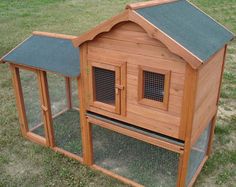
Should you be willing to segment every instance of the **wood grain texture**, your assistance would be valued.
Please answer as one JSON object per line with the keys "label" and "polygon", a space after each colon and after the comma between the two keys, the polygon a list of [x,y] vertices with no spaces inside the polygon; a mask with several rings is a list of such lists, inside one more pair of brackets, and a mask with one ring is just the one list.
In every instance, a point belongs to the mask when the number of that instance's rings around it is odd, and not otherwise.
{"label": "wood grain texture", "polygon": [[[89,69],[88,73],[85,77],[85,82],[91,82],[88,75],[92,72],[88,62],[92,61],[115,66],[120,62],[123,61],[127,63],[127,67],[126,71],[121,78],[127,79],[125,85],[125,93],[121,101],[126,102],[126,111],[124,117],[107,112],[100,109],[94,105],[90,106],[86,105],[88,110],[92,110],[111,117],[112,116],[120,120],[125,120],[126,122],[130,122],[138,126],[174,137],[179,138],[179,131],[184,85],[185,75],[185,71],[187,63],[182,59],[176,55],[172,54],[160,41],[151,38],[144,32],[140,26],[131,22],[125,22],[115,27],[110,32],[99,35],[95,40],[88,42],[87,66],[83,65],[85,69]],[[144,66],[148,69],[157,69],[164,72],[169,72],[170,76],[169,85],[167,85],[169,92],[167,106],[168,110],[164,110],[154,106],[146,106],[139,102],[138,96],[139,72],[140,67]],[[92,90],[86,90],[86,97],[91,99],[93,95]],[[141,39],[137,42],[137,37],[141,32]]]}
{"label": "wood grain texture", "polygon": [[129,4],[126,6],[126,9],[130,9],[134,10],[143,8],[155,6],[163,4],[170,3],[175,1],[177,0],[151,0],[153,1],[141,2]]}
{"label": "wood grain texture", "polygon": [[193,138],[192,143],[194,143],[208,125],[212,119],[216,114],[217,110],[218,99],[219,93],[219,88],[221,83],[222,77],[222,71],[224,62],[225,52],[225,48],[223,48],[218,52],[206,63],[199,69],[199,73],[196,98],[195,111],[195,112],[193,124],[192,135]]}
{"label": "wood grain texture", "polygon": [[39,31],[35,31],[31,34],[39,36],[45,36],[54,38],[58,38],[68,40],[73,40],[77,39],[77,36],[68,35],[55,33],[43,32]]}

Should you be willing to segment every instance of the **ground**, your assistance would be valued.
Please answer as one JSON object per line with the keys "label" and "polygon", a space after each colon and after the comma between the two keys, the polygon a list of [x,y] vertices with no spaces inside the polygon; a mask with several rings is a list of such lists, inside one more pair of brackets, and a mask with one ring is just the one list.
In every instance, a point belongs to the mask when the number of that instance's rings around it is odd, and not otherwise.
{"label": "ground", "polygon": [[[11,76],[7,65],[0,65],[0,172],[0,186],[97,186],[126,186],[120,182],[91,169],[75,161],[60,155],[48,149],[28,141],[21,137],[11,81]],[[28,36],[32,31],[36,30],[69,34],[78,35],[86,31],[92,27],[121,11],[130,0],[59,0],[0,0],[0,57]],[[196,187],[205,186],[234,186],[236,179],[236,71],[236,41],[230,43],[227,57],[227,61],[221,93],[221,97],[216,130],[212,155],[204,167],[195,185]],[[197,5],[231,30],[236,34],[236,0],[191,0]]]}

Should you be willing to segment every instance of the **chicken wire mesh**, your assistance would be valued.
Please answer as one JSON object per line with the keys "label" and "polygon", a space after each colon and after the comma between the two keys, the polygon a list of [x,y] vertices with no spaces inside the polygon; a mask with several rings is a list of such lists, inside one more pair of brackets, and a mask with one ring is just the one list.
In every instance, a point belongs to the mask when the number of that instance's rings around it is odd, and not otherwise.
{"label": "chicken wire mesh", "polygon": [[95,67],[93,68],[94,74],[95,93],[95,100],[101,102],[112,105],[115,105],[115,72],[110,70],[103,69],[101,68]]}
{"label": "chicken wire mesh", "polygon": [[164,89],[165,79],[165,75],[157,73],[146,71],[143,72],[144,90],[144,98],[156,101],[163,102],[164,98]]}
{"label": "chicken wire mesh", "polygon": [[45,137],[43,120],[39,93],[38,82],[37,74],[31,71],[23,70],[21,69],[19,70],[20,74],[20,79],[23,93],[23,97],[24,101],[26,114],[28,125],[29,131],[33,132],[34,133],[43,137]]}
{"label": "chicken wire mesh", "polygon": [[93,140],[94,162],[97,165],[101,167],[109,170],[117,174],[130,179],[138,183],[148,187],[170,186],[176,186],[178,173],[179,154],[152,145],[118,133],[93,125],[92,129],[93,133]]}
{"label": "chicken wire mesh", "polygon": [[62,76],[55,74],[51,73],[47,73],[48,86],[49,90],[49,94],[50,98],[52,115],[55,115],[64,110],[67,108],[67,102],[66,91],[66,87],[65,78]]}
{"label": "chicken wire mesh", "polygon": [[78,90],[79,92],[78,87],[78,80],[76,79],[71,79],[71,86],[72,92],[71,90],[72,94],[72,106],[76,108],[79,108],[79,103]]}
{"label": "chicken wire mesh", "polygon": [[201,135],[197,141],[192,147],[191,149],[190,158],[188,164],[188,170],[186,181],[186,187],[191,181],[191,180],[195,174],[201,163],[205,157],[208,146],[210,134],[211,126],[211,124],[208,125],[208,126]]}
{"label": "chicken wire mesh", "polygon": [[[60,112],[64,111],[67,107],[67,99],[65,82],[65,78],[58,75],[52,74],[48,74],[48,80],[49,92],[51,107],[53,115],[56,115],[53,119],[53,123],[54,137],[56,146],[74,154],[81,156],[82,150],[81,138],[80,123],[80,116],[79,111],[78,111],[74,109],[67,110],[61,114],[58,112]],[[78,100],[78,96],[76,99],[76,95],[77,89],[76,84],[72,82],[72,86],[71,90],[72,94],[72,104],[74,102],[73,101]],[[61,115],[57,115],[58,113]]]}

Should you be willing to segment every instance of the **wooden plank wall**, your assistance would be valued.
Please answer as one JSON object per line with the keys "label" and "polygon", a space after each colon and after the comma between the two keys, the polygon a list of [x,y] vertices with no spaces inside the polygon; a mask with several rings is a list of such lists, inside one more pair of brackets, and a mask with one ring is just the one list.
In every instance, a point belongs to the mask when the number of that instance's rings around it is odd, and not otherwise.
{"label": "wooden plank wall", "polygon": [[[115,60],[127,62],[127,107],[126,116],[121,116],[104,112],[92,107],[88,107],[89,110],[113,117],[130,123],[134,123],[142,127],[177,138],[179,138],[179,131],[181,111],[185,74],[186,63],[183,59],[172,53],[160,42],[149,37],[141,27],[131,22],[125,22],[114,27],[110,32],[102,34],[92,41],[88,43],[88,59],[90,60],[111,63]],[[170,91],[168,109],[167,111],[143,105],[138,103],[138,70],[139,65],[171,71]],[[87,93],[87,97],[89,97],[89,93]]]}
{"label": "wooden plank wall", "polygon": [[198,81],[196,98],[194,118],[192,132],[192,137],[193,141],[195,141],[203,131],[208,124],[212,119],[216,113],[217,109],[217,103],[219,86],[221,81],[221,74],[224,58],[224,56],[225,48],[222,48],[219,52],[214,55],[212,59],[199,69],[198,76]]}

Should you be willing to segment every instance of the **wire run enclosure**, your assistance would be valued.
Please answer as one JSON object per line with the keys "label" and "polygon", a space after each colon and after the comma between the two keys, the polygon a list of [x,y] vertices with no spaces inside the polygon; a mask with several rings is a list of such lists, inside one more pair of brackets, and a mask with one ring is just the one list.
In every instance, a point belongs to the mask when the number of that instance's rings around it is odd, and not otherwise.
{"label": "wire run enclosure", "polygon": [[17,100],[21,123],[21,129],[24,136],[33,141],[43,145],[52,147],[54,150],[73,157],[79,160],[82,160],[82,144],[80,126],[79,98],[78,93],[78,79],[66,77],[58,74],[43,71],[23,66],[15,65],[10,65],[13,75],[13,81],[17,96]]}
{"label": "wire run enclosure", "polygon": [[98,26],[81,36],[72,36],[49,33],[36,32],[0,60],[9,63],[15,92],[22,134],[27,138],[80,161],[87,165],[92,167],[133,186],[165,186],[192,187],[210,154],[213,140],[222,79],[228,42],[234,38],[233,34],[197,8],[188,1],[154,1],[130,4],[123,12]]}

